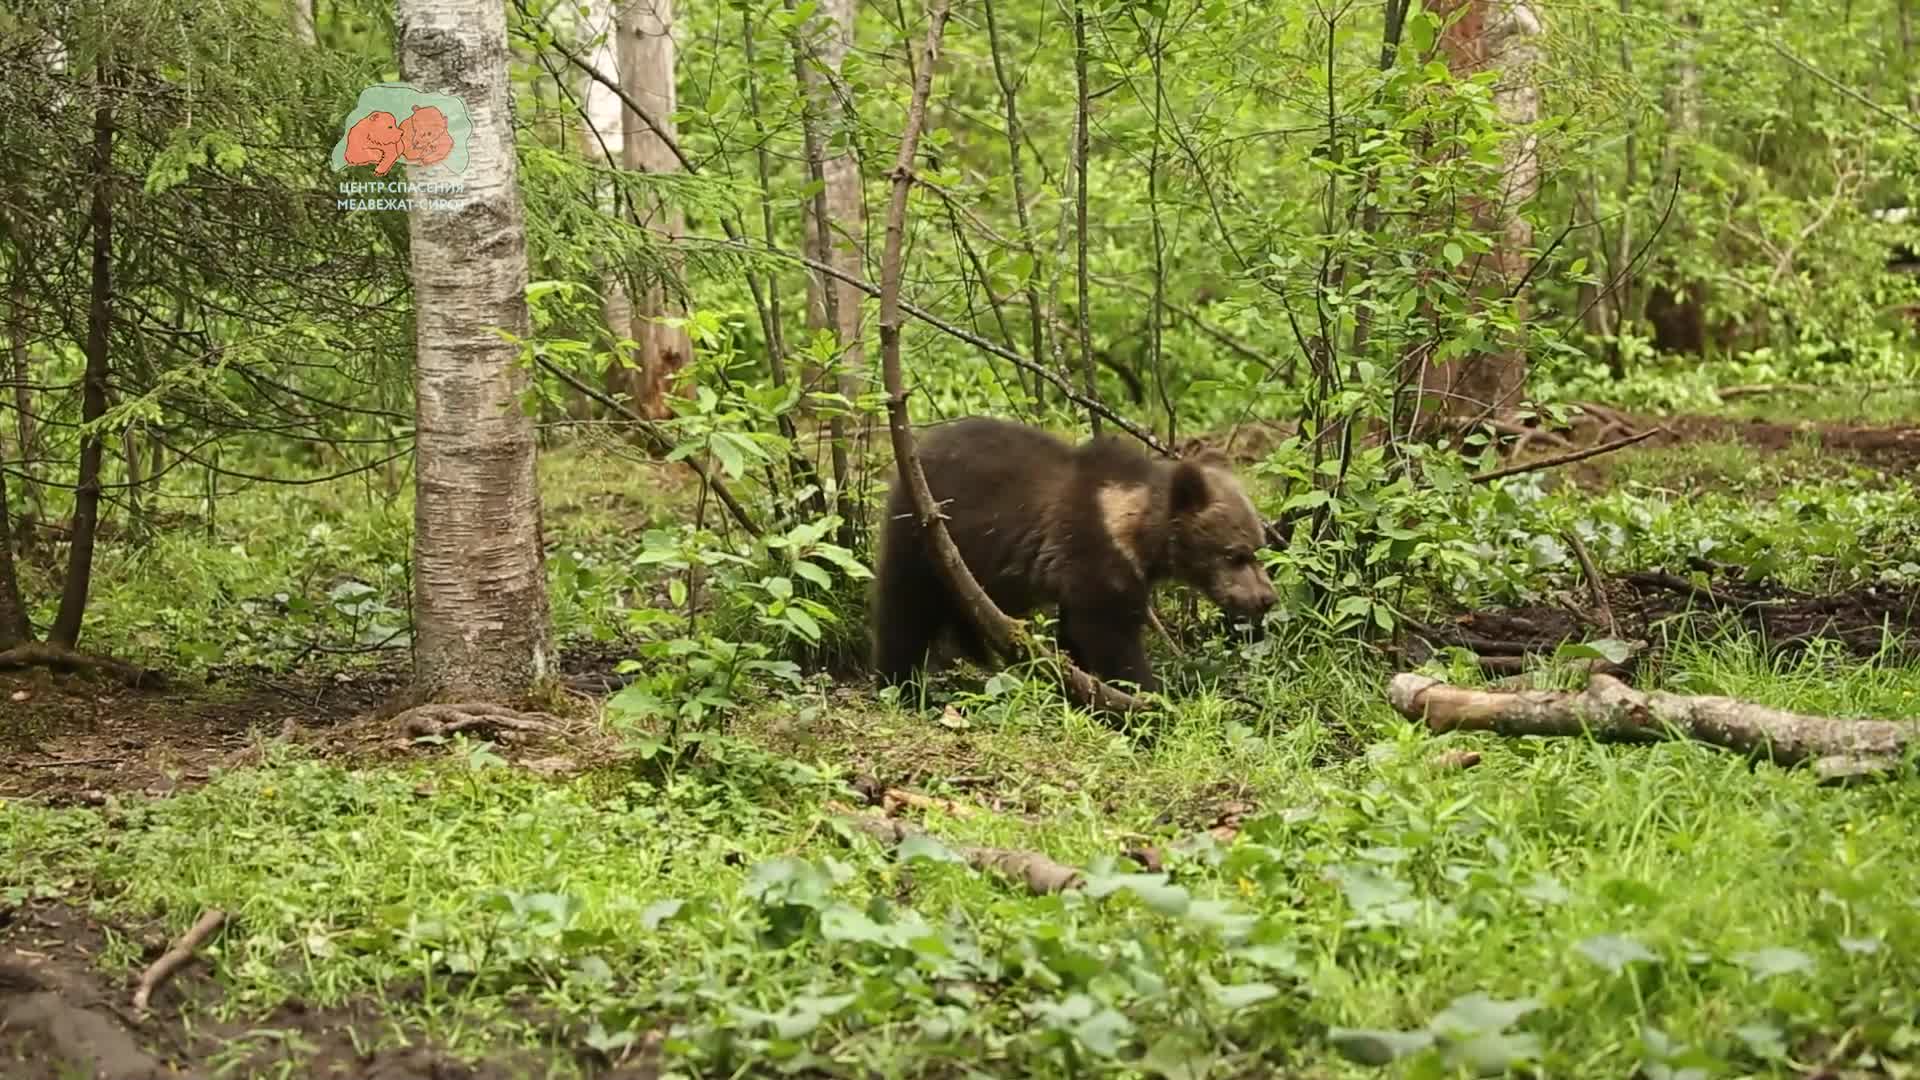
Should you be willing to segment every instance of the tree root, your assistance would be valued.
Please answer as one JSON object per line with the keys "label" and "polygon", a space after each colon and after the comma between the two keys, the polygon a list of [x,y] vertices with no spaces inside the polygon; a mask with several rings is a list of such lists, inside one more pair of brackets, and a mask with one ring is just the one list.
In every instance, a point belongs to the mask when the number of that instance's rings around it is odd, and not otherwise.
{"label": "tree root", "polygon": [[0,651],[0,670],[40,667],[83,674],[106,674],[133,688],[154,688],[165,684],[162,673],[108,657],[85,654],[64,646],[38,642],[26,642]]}
{"label": "tree root", "polygon": [[203,943],[224,924],[227,915],[219,909],[210,909],[164,954],[150,965],[141,976],[132,999],[133,1009],[139,1013],[146,1013],[152,993],[189,962]]}
{"label": "tree root", "polygon": [[884,812],[891,814],[903,807],[923,810],[936,809],[953,817],[962,818],[976,816],[979,812],[975,807],[950,799],[933,796],[901,788],[886,788],[880,793],[879,804]]}
{"label": "tree root", "polygon": [[[1041,853],[1020,850],[967,846],[955,849],[972,867],[983,872],[991,872],[1020,882],[1037,895],[1057,893],[1078,887],[1083,882],[1079,871],[1056,862]],[[836,812],[836,819],[888,846],[896,846],[913,837],[935,838],[914,826],[888,818],[850,812],[850,808],[830,803],[828,808]]]}
{"label": "tree root", "polygon": [[1459,730],[1491,732],[1509,736],[1590,736],[1603,741],[1644,742],[1690,740],[1765,759],[1783,766],[1807,765],[1826,783],[1883,778],[1900,768],[1906,747],[1920,734],[1920,723],[1807,716],[1725,697],[1638,691],[1605,674],[1593,674],[1586,691],[1493,692],[1452,686],[1425,676],[1402,672],[1391,679],[1386,693],[1394,708],[1410,719],[1423,719],[1434,733]]}
{"label": "tree root", "polygon": [[546,713],[525,713],[495,704],[480,703],[418,705],[401,712],[394,720],[408,737],[443,737],[478,729],[492,731],[558,736],[565,734],[556,718]]}

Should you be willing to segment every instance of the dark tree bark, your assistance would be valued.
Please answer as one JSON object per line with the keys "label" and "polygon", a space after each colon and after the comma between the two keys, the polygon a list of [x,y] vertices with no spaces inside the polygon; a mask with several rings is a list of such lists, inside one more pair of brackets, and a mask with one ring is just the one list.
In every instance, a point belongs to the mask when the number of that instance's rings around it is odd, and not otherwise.
{"label": "dark tree bark", "polygon": [[[82,423],[92,424],[106,413],[112,312],[113,177],[111,173],[114,142],[114,118],[107,58],[98,62],[96,85],[101,96],[94,113],[92,159],[93,177],[89,217],[91,237],[91,289],[82,400]],[[71,528],[68,568],[58,613],[49,634],[49,644],[71,650],[77,645],[88,598],[100,503],[103,439],[96,429],[83,436]]]}

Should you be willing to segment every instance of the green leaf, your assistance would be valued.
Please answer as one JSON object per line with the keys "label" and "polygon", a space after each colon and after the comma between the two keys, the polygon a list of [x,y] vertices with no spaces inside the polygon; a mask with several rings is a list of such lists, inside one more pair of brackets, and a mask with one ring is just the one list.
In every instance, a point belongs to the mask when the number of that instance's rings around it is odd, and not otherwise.
{"label": "green leaf", "polygon": [[1739,954],[1734,958],[1757,978],[1768,978],[1782,975],[1811,972],[1815,967],[1815,961],[1807,954],[1795,949],[1783,947],[1772,947]]}
{"label": "green leaf", "polygon": [[1460,244],[1450,241],[1443,245],[1442,253],[1450,268],[1457,268],[1464,260],[1464,252]]}
{"label": "green leaf", "polygon": [[796,575],[823,589],[832,589],[832,583],[830,575],[822,568],[812,563],[804,561],[796,561],[791,568]]}
{"label": "green leaf", "polygon": [[1328,1031],[1328,1040],[1340,1054],[1350,1060],[1363,1065],[1382,1066],[1432,1047],[1436,1039],[1430,1032],[1334,1028]]}
{"label": "green leaf", "polygon": [[1657,957],[1637,941],[1630,937],[1615,935],[1599,935],[1576,943],[1574,949],[1615,975],[1632,963],[1652,963],[1657,961]]}
{"label": "green leaf", "polygon": [[1117,1057],[1123,1048],[1126,1040],[1133,1030],[1133,1025],[1127,1018],[1112,1008],[1103,1008],[1070,1029],[1076,1040],[1098,1056],[1111,1059]]}
{"label": "green leaf", "polygon": [[1142,1071],[1169,1080],[1205,1080],[1216,1057],[1204,1041],[1191,1034],[1170,1033],[1156,1040],[1137,1064]]}
{"label": "green leaf", "polygon": [[1425,11],[1409,14],[1406,18],[1405,29],[1409,44],[1417,55],[1425,55],[1433,49],[1436,38],[1434,22]]}
{"label": "green leaf", "polygon": [[819,642],[821,635],[821,630],[815,619],[804,610],[798,607],[788,609],[785,613],[785,617],[793,628],[810,642]]}
{"label": "green leaf", "polygon": [[783,601],[791,599],[794,593],[792,583],[789,578],[775,576],[764,581],[765,589],[775,598]]}
{"label": "green leaf", "polygon": [[1331,501],[1331,493],[1324,489],[1315,489],[1294,496],[1286,501],[1281,508],[1281,513],[1287,513],[1292,511],[1314,509],[1326,504]]}
{"label": "green leaf", "polygon": [[653,930],[673,919],[681,913],[685,905],[683,900],[670,898],[656,901],[642,910],[640,920],[643,927],[648,930]]}
{"label": "green leaf", "polygon": [[1278,996],[1279,990],[1270,984],[1262,983],[1247,983],[1213,987],[1212,996],[1219,1005],[1230,1012],[1247,1008]]}
{"label": "green leaf", "polygon": [[928,835],[915,833],[903,839],[894,851],[897,862],[906,863],[918,860],[946,863],[964,863],[965,859]]}
{"label": "green leaf", "polygon": [[743,456],[733,440],[723,436],[717,435],[711,440],[710,447],[715,457],[719,459],[724,473],[728,479],[737,479],[743,474],[745,466]]}
{"label": "green leaf", "polygon": [[1555,660],[1601,659],[1616,664],[1622,664],[1633,655],[1631,644],[1615,639],[1601,639],[1582,643],[1569,643],[1556,649]]}
{"label": "green leaf", "polygon": [[1480,1076],[1497,1076],[1511,1071],[1516,1064],[1540,1058],[1542,1048],[1539,1038],[1529,1033],[1506,1033],[1487,1032],[1449,1043],[1443,1051],[1443,1061],[1452,1069],[1466,1069]]}
{"label": "green leaf", "polygon": [[1456,999],[1431,1020],[1428,1027],[1431,1031],[1460,1038],[1502,1032],[1524,1016],[1540,1008],[1540,1001],[1530,998],[1502,1000],[1477,992]]}
{"label": "green leaf", "polygon": [[1185,913],[1191,901],[1190,893],[1182,887],[1168,884],[1168,874],[1089,874],[1084,893],[1092,899],[1100,899],[1119,891],[1130,892],[1149,908],[1163,915],[1177,916]]}

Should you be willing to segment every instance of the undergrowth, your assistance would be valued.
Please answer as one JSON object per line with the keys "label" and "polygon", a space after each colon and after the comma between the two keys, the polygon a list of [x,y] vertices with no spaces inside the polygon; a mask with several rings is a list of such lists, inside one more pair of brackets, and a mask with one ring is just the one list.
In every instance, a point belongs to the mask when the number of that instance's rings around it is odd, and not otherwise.
{"label": "undergrowth", "polygon": [[[1408,1076],[1532,1064],[1545,1075],[1785,1074],[1821,1057],[1845,1031],[1849,1053],[1912,1061],[1920,914],[1912,902],[1920,807],[1908,785],[1827,791],[1803,776],[1691,745],[1608,747],[1575,740],[1422,737],[1329,652],[1227,723],[1218,700],[1184,705],[1148,740],[1011,709],[926,738],[918,716],[831,705],[802,722],[772,711],[668,779],[615,767],[561,782],[537,780],[471,743],[433,764],[357,772],[285,750],[186,795],[62,811],[15,806],[0,825],[0,881],[14,902],[46,881],[80,882],[113,917],[162,916],[176,932],[209,905],[232,912],[235,928],[209,951],[228,995],[212,1009],[244,1015],[292,999],[325,1006],[377,995],[403,1020],[469,1054],[566,1030],[613,1057],[655,1035],[677,1070],[720,1076],[752,1063],[846,1075],[1198,1075],[1275,1068],[1344,1073],[1358,1062],[1404,1057]],[[1744,643],[1676,642],[1661,683],[1692,692],[1737,692],[1775,705],[1841,713],[1913,711],[1920,673],[1814,656],[1769,664]],[[877,746],[916,755],[922,787],[958,797],[965,814],[928,813],[937,837],[888,851],[834,823],[828,800],[854,801],[840,765]],[[1082,892],[1039,897],[956,861],[968,843],[1036,850],[1087,872]],[[1482,765],[1463,772],[1430,764],[1439,745],[1480,751]],[[1148,842],[1165,852],[1165,873],[1141,873],[1119,855]],[[1246,815],[1230,845],[1200,832],[1224,806]]]}

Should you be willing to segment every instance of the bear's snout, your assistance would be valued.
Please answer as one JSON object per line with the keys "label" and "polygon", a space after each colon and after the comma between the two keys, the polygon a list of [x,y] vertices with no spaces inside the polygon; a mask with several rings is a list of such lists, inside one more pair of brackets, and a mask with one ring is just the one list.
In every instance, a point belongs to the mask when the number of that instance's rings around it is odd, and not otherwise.
{"label": "bear's snout", "polygon": [[1225,587],[1217,592],[1214,598],[1220,606],[1237,616],[1258,619],[1274,607],[1279,598],[1264,573],[1256,571],[1237,575],[1223,583]]}

